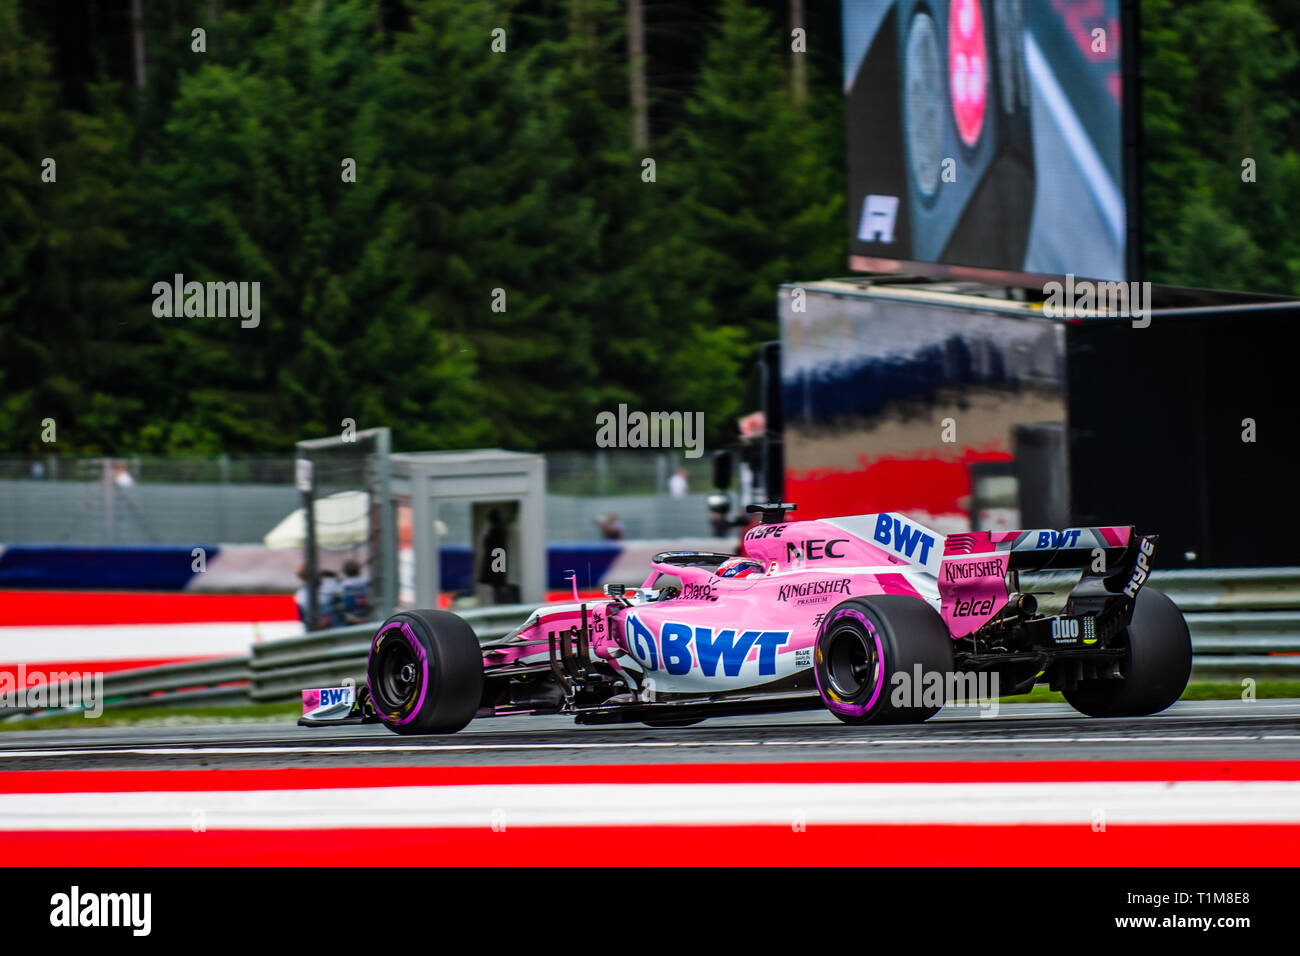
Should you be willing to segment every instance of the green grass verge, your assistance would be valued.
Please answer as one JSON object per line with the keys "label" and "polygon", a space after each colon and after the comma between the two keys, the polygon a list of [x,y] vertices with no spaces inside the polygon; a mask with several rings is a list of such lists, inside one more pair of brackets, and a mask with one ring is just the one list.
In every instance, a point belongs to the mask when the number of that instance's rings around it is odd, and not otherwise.
{"label": "green grass verge", "polygon": [[301,714],[301,704],[297,702],[282,703],[181,708],[144,707],[132,708],[106,708],[98,718],[88,718],[79,713],[57,714],[33,718],[0,720],[0,731],[18,731],[60,729],[84,729],[106,727],[156,727],[275,722],[294,723]]}
{"label": "green grass verge", "polygon": [[[14,731],[116,727],[174,727],[219,724],[295,722],[302,711],[299,702],[184,708],[144,708],[106,709],[99,718],[86,718],[79,714],[61,714],[25,719],[0,719],[0,731]],[[1242,688],[1235,682],[1191,684],[1180,699],[1198,701],[1241,699]],[[1300,698],[1300,681],[1258,681],[1255,689],[1257,698]],[[999,699],[1006,703],[1064,702],[1063,695],[1037,685],[1030,694]]]}

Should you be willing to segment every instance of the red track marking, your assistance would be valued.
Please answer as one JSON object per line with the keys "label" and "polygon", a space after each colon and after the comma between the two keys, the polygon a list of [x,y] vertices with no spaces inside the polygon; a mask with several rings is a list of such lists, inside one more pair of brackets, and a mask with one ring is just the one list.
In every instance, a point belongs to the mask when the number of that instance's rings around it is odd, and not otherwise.
{"label": "red track marking", "polygon": [[0,848],[7,857],[39,866],[96,866],[103,865],[166,866],[327,865],[333,868],[417,865],[493,866],[588,865],[679,866],[768,865],[1055,866],[1291,866],[1300,856],[1300,827],[1261,825],[1112,826],[1099,833],[1084,825],[972,826],[811,826],[802,833],[785,826],[511,828],[498,833],[487,828],[314,830],[43,832],[19,831],[0,833]]}
{"label": "red track marking", "polygon": [[1300,781],[1300,761],[1123,761],[953,762],[823,762],[732,764],[661,764],[546,766],[445,766],[183,770],[57,770],[0,772],[0,793],[66,793],[243,791],[457,785],[666,783],[670,784],[787,783],[963,783],[1190,781]]}
{"label": "red track marking", "polygon": [[0,591],[0,627],[71,625],[212,623],[237,623],[255,621],[291,621],[299,619],[292,595],[234,595],[158,592]]}
{"label": "red track marking", "polygon": [[[196,656],[177,655],[164,658],[101,660],[95,661],[22,662],[21,664],[8,664],[0,665],[0,673],[18,674],[20,666],[29,676],[38,673],[47,676],[54,672],[105,673],[150,667],[173,663],[194,661],[206,659],[220,659],[212,656]],[[44,682],[31,679],[31,687]],[[0,637],[4,632],[0,630]]]}

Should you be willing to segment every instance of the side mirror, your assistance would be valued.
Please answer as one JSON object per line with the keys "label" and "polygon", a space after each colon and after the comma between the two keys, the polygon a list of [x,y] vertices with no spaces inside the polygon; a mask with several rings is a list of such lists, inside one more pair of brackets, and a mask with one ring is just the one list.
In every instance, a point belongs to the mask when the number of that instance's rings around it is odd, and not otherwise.
{"label": "side mirror", "polygon": [[724,450],[713,451],[711,462],[712,476],[712,482],[715,488],[721,491],[726,491],[730,489],[732,482],[732,457],[731,452]]}

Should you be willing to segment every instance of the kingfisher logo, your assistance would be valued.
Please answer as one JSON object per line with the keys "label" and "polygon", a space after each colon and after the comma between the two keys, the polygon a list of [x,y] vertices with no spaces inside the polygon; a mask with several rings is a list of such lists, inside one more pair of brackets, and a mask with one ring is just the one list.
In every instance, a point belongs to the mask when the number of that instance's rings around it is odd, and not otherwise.
{"label": "kingfisher logo", "polygon": [[791,631],[738,630],[733,628],[692,627],[683,623],[665,621],[658,636],[636,614],[628,617],[626,630],[630,652],[648,671],[663,670],[670,675],[684,675],[692,671],[697,657],[699,671],[706,677],[726,676],[737,677],[751,652],[757,647],[758,676],[771,676],[776,674],[776,657],[778,649],[789,641]]}
{"label": "kingfisher logo", "polygon": [[778,601],[787,602],[792,598],[802,598],[816,595],[847,594],[852,580],[848,578],[813,581],[798,584],[782,585],[778,591]]}
{"label": "kingfisher logo", "polygon": [[895,516],[888,514],[882,514],[877,517],[876,527],[873,536],[875,541],[895,553],[917,561],[921,564],[928,564],[931,551],[935,545],[935,538],[921,529],[913,526]]}
{"label": "kingfisher logo", "polygon": [[1001,558],[993,559],[958,562],[948,561],[944,563],[944,579],[949,582],[962,581],[975,577],[1003,577],[1005,572],[1005,561]]}

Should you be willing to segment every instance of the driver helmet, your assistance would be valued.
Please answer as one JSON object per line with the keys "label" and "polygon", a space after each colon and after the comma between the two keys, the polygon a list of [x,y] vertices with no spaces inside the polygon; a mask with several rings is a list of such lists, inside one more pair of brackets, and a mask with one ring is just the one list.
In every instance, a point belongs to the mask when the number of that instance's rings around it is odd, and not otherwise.
{"label": "driver helmet", "polygon": [[738,556],[727,559],[716,570],[717,576],[725,578],[743,578],[751,576],[761,576],[763,572],[763,565],[758,561],[747,557]]}

